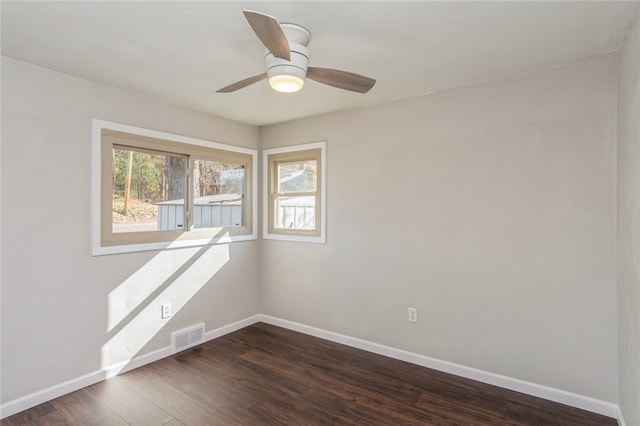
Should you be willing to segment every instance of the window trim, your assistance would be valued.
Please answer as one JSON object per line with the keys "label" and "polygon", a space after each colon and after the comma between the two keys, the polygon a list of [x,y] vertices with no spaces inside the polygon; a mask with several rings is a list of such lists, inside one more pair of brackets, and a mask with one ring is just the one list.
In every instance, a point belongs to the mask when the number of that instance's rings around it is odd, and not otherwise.
{"label": "window trim", "polygon": [[[257,169],[257,150],[214,142],[127,125],[98,119],[92,119],[92,160],[91,173],[92,183],[91,187],[92,251],[93,256],[142,251],[201,246],[240,241],[256,240],[258,219],[257,208],[258,194]],[[202,155],[198,154],[199,158],[207,155],[206,151],[211,149],[224,151],[230,154],[236,153],[250,156],[250,178],[247,183],[248,201],[251,207],[246,222],[249,232],[241,235],[217,235],[210,230],[179,231],[183,237],[169,241],[135,243],[131,244],[103,245],[101,232],[102,224],[103,193],[102,184],[102,156],[104,155],[102,139],[103,130],[127,133],[137,137],[159,139],[195,150],[202,149]]]}
{"label": "window trim", "polygon": [[[263,204],[263,228],[262,239],[317,243],[326,243],[326,210],[327,168],[326,141],[317,142],[263,150],[262,155],[263,162],[262,166],[263,194],[262,198]],[[319,200],[320,206],[316,206],[316,211],[319,213],[315,223],[319,226],[319,233],[302,230],[274,230],[271,225],[273,205],[274,198],[271,193],[271,177],[275,171],[271,167],[270,156],[281,156],[288,161],[294,161],[300,158],[304,158],[304,151],[320,150],[319,161],[319,177],[317,181],[319,188]],[[301,154],[296,157],[296,153]],[[285,156],[281,154],[291,154]]]}

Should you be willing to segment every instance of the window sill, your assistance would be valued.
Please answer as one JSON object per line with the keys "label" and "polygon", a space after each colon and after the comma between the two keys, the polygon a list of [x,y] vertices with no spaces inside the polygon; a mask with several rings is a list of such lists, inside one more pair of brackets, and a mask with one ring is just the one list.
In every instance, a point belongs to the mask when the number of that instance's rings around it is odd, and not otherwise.
{"label": "window sill", "polygon": [[268,240],[292,241],[295,242],[316,243],[323,244],[327,242],[324,236],[313,236],[293,235],[281,234],[265,233],[263,235],[263,239]]}
{"label": "window sill", "polygon": [[136,252],[193,247],[201,247],[209,245],[224,244],[235,242],[257,240],[257,235],[253,234],[251,235],[238,235],[232,236],[226,235],[209,238],[195,239],[186,239],[155,243],[132,244],[111,246],[94,246],[92,252],[93,256],[109,255],[116,254]]}

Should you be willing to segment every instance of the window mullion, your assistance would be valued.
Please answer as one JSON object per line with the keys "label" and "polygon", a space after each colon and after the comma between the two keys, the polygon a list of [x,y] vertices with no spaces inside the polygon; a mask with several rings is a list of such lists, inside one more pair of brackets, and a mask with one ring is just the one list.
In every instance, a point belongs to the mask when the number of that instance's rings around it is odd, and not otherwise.
{"label": "window mullion", "polygon": [[193,157],[189,156],[187,161],[188,166],[186,171],[187,177],[186,181],[187,183],[187,187],[185,193],[185,205],[186,209],[185,214],[185,219],[187,223],[186,229],[193,231],[193,211],[194,207],[193,203],[194,185],[193,178],[194,180],[194,175],[193,171],[195,162]]}

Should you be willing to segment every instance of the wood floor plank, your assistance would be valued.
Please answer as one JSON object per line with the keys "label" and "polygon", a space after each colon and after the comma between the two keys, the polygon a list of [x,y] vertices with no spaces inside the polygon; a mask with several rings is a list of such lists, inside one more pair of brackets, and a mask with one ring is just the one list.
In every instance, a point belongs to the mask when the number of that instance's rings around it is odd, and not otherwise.
{"label": "wood floor plank", "polygon": [[190,397],[182,392],[175,386],[168,384],[159,378],[144,372],[131,371],[133,372],[126,373],[136,378],[127,381],[126,386],[143,395],[156,406],[160,407],[174,418],[187,425],[226,424],[238,424],[233,417],[225,416],[224,407],[219,405],[216,400],[212,397],[212,404],[207,406]]}
{"label": "wood floor plank", "polygon": [[482,421],[483,424],[497,424],[505,422],[504,411],[507,405],[499,401],[491,401],[490,399],[481,397],[476,398],[472,395],[463,396],[454,394],[439,394],[433,392],[423,394],[416,406],[427,412],[434,411],[446,413],[445,418],[450,419],[457,418],[461,419],[468,418],[473,418],[478,422]]}
{"label": "wood floor plank", "polygon": [[58,411],[51,402],[47,402],[2,420],[2,426],[44,425],[64,425],[68,424],[68,421],[63,414]]}
{"label": "wood floor plank", "polygon": [[[233,412],[235,417],[243,418],[246,411],[258,401],[262,401],[265,389],[263,382],[273,383],[278,377],[265,377],[254,370],[246,368],[247,364],[242,362],[238,357],[226,358],[217,353],[217,358],[216,362],[200,355],[200,351],[194,350],[175,358],[154,365],[154,371],[162,380],[175,387],[190,397],[204,404],[211,404],[212,399],[215,400],[216,406],[225,407],[227,412]],[[226,362],[220,363],[221,358]],[[253,379],[254,376],[261,380]]]}
{"label": "wood floor plank", "polygon": [[36,406],[28,410],[24,411],[2,420],[2,426],[16,426],[33,423],[37,421],[37,419],[41,418],[53,413],[57,413],[57,410],[51,402],[46,402]]}
{"label": "wood floor plank", "polygon": [[52,401],[51,402],[58,412],[62,413],[69,424],[75,424],[79,425],[96,423],[114,414],[101,400],[96,398],[85,388],[73,393],[65,395]]}
{"label": "wood floor plank", "polygon": [[[332,411],[340,413],[338,417],[356,419],[360,422],[370,421],[381,418],[393,419],[408,421],[414,416],[421,415],[413,406],[414,397],[409,401],[397,397],[393,388],[382,381],[378,380],[383,390],[374,392],[352,383],[353,379],[343,375],[339,376],[329,373],[326,369],[313,367],[306,364],[294,365],[284,361],[279,357],[262,352],[255,351],[242,356],[243,359],[256,364],[282,378],[286,378],[288,384],[286,388],[291,394],[287,397],[297,397],[308,405],[324,412]],[[361,375],[360,380],[365,381],[365,377]],[[399,394],[405,390],[401,389]]]}
{"label": "wood floor plank", "polygon": [[520,425],[537,425],[560,426],[564,426],[569,424],[569,415],[568,411],[560,413],[558,412],[549,412],[539,409],[533,409],[522,404],[516,403],[509,403],[505,412],[505,419],[513,424]]}
{"label": "wood floor plank", "polygon": [[[123,420],[123,419],[116,415],[112,415],[94,423],[91,423],[90,426],[128,426],[129,424]],[[152,423],[145,423],[149,425]]]}
{"label": "wood floor plank", "polygon": [[577,424],[583,426],[595,426],[607,424],[611,423],[611,419],[605,416],[597,414],[574,408],[570,408],[569,420],[569,424]]}
{"label": "wood floor plank", "polygon": [[344,383],[329,383],[330,376],[322,377],[322,369],[316,369],[308,363],[302,362],[298,356],[296,362],[289,360],[284,363],[280,362],[280,356],[268,345],[261,345],[261,350],[251,349],[239,357],[258,368],[257,373],[262,377],[272,376],[278,383],[277,393],[269,396],[273,398],[280,398],[284,397],[286,401],[293,399],[303,402],[312,409],[326,413],[328,407],[324,407],[323,404],[329,404],[336,412],[356,415],[355,410],[347,408],[350,398],[356,398],[352,395],[335,395],[336,389],[345,389]]}
{"label": "wood floor plank", "polygon": [[[125,424],[130,425],[166,425],[175,419],[159,407],[129,388],[117,377],[112,380],[107,380],[87,388],[88,392],[103,403],[108,408]],[[107,420],[105,424],[110,423]]]}
{"label": "wood floor plank", "polygon": [[73,424],[61,413],[57,411],[54,412],[41,417],[34,418],[33,420],[22,423],[15,423],[16,425],[27,426],[67,426]]}
{"label": "wood floor plank", "polygon": [[614,419],[478,382],[436,371],[270,325],[258,323],[191,349],[41,405],[3,420],[1,426],[61,424],[68,425],[164,425],[168,426],[215,425],[495,425],[528,426],[556,425],[615,426]]}

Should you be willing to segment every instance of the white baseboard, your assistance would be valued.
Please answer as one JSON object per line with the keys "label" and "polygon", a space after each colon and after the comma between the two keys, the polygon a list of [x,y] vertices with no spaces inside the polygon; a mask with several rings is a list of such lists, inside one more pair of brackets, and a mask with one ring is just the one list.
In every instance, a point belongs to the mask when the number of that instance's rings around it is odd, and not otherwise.
{"label": "white baseboard", "polygon": [[261,321],[262,315],[258,314],[236,322],[218,328],[207,332],[206,331],[204,340],[205,342],[225,335],[241,329]]}
{"label": "white baseboard", "polygon": [[5,403],[0,406],[0,419],[7,417],[69,393],[82,388],[92,385],[105,379],[106,375],[104,371],[97,371],[36,392]]}
{"label": "white baseboard", "polygon": [[[205,342],[233,332],[258,322],[263,322],[392,358],[519,392],[593,412],[617,419],[620,426],[626,426],[619,405],[577,394],[501,375],[484,371],[371,342],[267,315],[260,314],[205,332]],[[170,346],[136,357],[129,361],[108,367],[5,403],[0,406],[0,419],[4,418],[66,394],[86,387],[111,377],[156,361],[171,355]]]}
{"label": "white baseboard", "polygon": [[619,406],[618,405],[617,412],[617,418],[618,426],[626,426],[626,423],[624,419],[623,414]]}
{"label": "white baseboard", "polygon": [[618,405],[608,402],[522,380],[501,375],[453,363],[406,351],[325,330],[286,320],[265,315],[260,315],[260,321],[270,324],[360,349],[429,368],[534,396],[600,414],[608,417],[621,419],[621,414]]}
{"label": "white baseboard", "polygon": [[[161,359],[171,355],[171,346],[166,347],[134,358],[129,361],[110,366],[77,378],[64,382],[5,403],[0,406],[0,419],[7,417],[59,397],[115,376]],[[254,315],[254,316],[211,330],[205,333],[204,342],[208,341],[240,329],[260,321],[260,315]]]}

